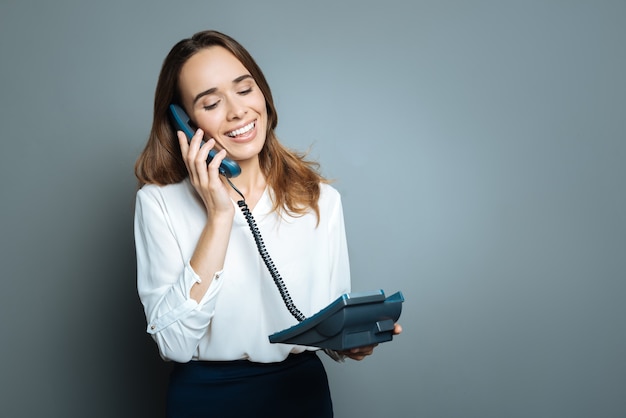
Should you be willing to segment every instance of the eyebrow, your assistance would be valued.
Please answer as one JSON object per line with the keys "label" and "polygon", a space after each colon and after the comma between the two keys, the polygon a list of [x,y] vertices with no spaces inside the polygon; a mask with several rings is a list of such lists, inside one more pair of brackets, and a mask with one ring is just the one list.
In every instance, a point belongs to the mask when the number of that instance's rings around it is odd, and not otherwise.
{"label": "eyebrow", "polygon": [[[208,95],[215,93],[217,89],[218,88],[214,87],[197,94],[194,98],[192,103],[194,106],[196,102],[201,98]],[[249,78],[254,78],[249,74],[245,74],[235,78],[232,82],[232,84],[237,84],[242,81]]]}

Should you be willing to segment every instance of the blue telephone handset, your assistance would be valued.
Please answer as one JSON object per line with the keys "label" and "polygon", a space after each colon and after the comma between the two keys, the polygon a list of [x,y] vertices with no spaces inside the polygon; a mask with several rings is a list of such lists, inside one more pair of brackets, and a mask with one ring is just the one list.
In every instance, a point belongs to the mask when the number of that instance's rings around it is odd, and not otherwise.
{"label": "blue telephone handset", "polygon": [[[184,132],[188,140],[191,141],[191,139],[195,133],[195,129],[191,125],[191,120],[182,107],[176,104],[170,104],[169,108],[170,112],[170,115],[176,129]],[[239,165],[234,161],[225,157],[219,167],[220,174],[221,174],[228,178],[229,178],[238,176],[241,172]],[[217,153],[216,149],[211,149],[207,160],[207,164],[212,160]]]}

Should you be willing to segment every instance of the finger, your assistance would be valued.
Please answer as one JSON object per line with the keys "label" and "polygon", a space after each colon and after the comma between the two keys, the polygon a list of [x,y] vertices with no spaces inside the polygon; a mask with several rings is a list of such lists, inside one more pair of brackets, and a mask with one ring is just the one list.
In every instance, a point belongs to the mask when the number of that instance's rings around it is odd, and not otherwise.
{"label": "finger", "polygon": [[350,351],[354,353],[359,353],[372,352],[374,349],[378,344],[371,344],[373,345],[364,346],[351,349]]}
{"label": "finger", "polygon": [[190,145],[189,141],[184,131],[177,131],[177,135],[179,142],[182,157],[185,164],[190,177],[191,183],[195,182],[196,177],[196,171],[193,165],[192,159],[190,153]]}
{"label": "finger", "polygon": [[198,184],[198,176],[203,170],[206,171],[206,167],[198,165],[196,160],[201,149],[202,142],[204,135],[203,131],[201,129],[197,129],[191,140],[181,131],[177,132],[182,155],[186,166],[193,184]]}
{"label": "finger", "polygon": [[347,355],[351,358],[357,360],[361,360],[370,355],[374,352],[372,351],[359,351],[357,352],[351,352]]}
{"label": "finger", "polygon": [[188,146],[185,147],[186,151],[186,156],[190,162],[195,160],[195,158],[201,148],[203,137],[204,135],[202,130],[198,129],[191,138],[192,139],[187,139]]}
{"label": "finger", "polygon": [[226,156],[226,151],[222,149],[217,153],[209,164],[208,168],[209,170],[209,176],[211,176],[212,180],[217,179],[220,173],[219,168],[222,162]]}
{"label": "finger", "polygon": [[353,354],[349,355],[349,357],[354,360],[359,361],[363,360],[366,356],[361,354]]}
{"label": "finger", "polygon": [[204,138],[204,134],[203,130],[199,128],[200,129],[197,129],[190,141],[190,147],[196,149],[200,149],[201,145],[202,147],[202,142]]}
{"label": "finger", "polygon": [[209,182],[209,171],[207,165],[207,161],[208,155],[215,143],[214,139],[210,139],[209,141],[202,145],[197,154],[195,155],[194,160],[195,170],[198,176],[198,180],[200,184],[204,187],[208,186]]}
{"label": "finger", "polygon": [[185,157],[187,154],[189,148],[189,144],[186,136],[183,131],[178,130],[176,133],[179,143],[181,151],[182,156]]}

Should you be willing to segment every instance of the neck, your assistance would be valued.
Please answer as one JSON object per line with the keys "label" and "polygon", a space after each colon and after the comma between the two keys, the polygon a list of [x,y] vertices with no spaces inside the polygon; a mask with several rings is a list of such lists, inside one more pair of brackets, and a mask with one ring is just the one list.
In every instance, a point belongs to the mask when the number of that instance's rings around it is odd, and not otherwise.
{"label": "neck", "polygon": [[[231,178],[230,180],[233,184],[243,195],[247,204],[251,209],[258,202],[266,187],[266,180],[261,170],[257,159],[247,161],[239,162],[241,169],[241,174],[235,178]],[[241,196],[227,184],[231,197],[235,201],[241,200]],[[225,179],[223,181],[227,183]]]}

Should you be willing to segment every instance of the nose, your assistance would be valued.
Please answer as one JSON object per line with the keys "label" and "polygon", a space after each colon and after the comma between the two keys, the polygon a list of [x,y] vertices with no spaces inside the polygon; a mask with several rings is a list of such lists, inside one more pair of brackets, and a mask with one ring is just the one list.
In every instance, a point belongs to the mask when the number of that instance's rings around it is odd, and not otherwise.
{"label": "nose", "polygon": [[228,111],[227,116],[229,120],[233,120],[242,119],[245,115],[247,111],[245,106],[239,99],[235,97],[228,100]]}

